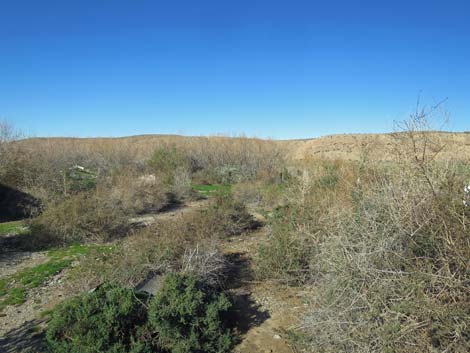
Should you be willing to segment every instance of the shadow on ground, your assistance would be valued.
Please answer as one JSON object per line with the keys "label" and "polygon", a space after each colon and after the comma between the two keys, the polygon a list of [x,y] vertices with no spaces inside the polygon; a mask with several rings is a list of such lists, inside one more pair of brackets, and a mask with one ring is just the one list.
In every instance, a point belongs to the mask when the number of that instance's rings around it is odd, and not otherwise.
{"label": "shadow on ground", "polygon": [[229,264],[228,270],[226,274],[227,282],[226,286],[231,296],[233,306],[230,313],[230,320],[233,324],[232,328],[236,331],[238,335],[242,336],[248,332],[252,328],[259,326],[270,317],[268,312],[262,309],[260,305],[255,302],[251,297],[251,293],[247,282],[253,278],[250,262],[245,253],[241,252],[229,253],[224,256]]}
{"label": "shadow on ground", "polygon": [[32,196],[19,190],[12,188],[6,185],[0,184],[0,222],[12,221],[30,217],[34,213],[38,211],[41,207],[40,201]]}
{"label": "shadow on ground", "polygon": [[239,335],[244,335],[251,329],[259,326],[268,319],[270,318],[269,313],[261,308],[251,297],[251,293],[245,293],[241,294],[236,294],[232,296],[233,307],[230,314],[231,322],[233,322],[233,327]]}
{"label": "shadow on ground", "polygon": [[56,247],[58,243],[55,243],[43,235],[38,235],[32,232],[28,231],[28,232],[4,236],[0,236],[0,254],[10,254],[16,252],[29,252],[44,251]]}
{"label": "shadow on ground", "polygon": [[32,320],[25,323],[19,327],[8,332],[4,336],[0,338],[0,352],[4,353],[23,352],[45,352],[45,335],[43,331],[40,327],[41,321],[37,320]]}
{"label": "shadow on ground", "polygon": [[225,275],[226,281],[226,289],[230,290],[240,288],[244,286],[246,282],[252,280],[253,276],[250,264],[249,258],[247,258],[246,253],[240,252],[236,252],[232,253],[228,253],[224,255],[224,258],[227,264],[228,264]]}

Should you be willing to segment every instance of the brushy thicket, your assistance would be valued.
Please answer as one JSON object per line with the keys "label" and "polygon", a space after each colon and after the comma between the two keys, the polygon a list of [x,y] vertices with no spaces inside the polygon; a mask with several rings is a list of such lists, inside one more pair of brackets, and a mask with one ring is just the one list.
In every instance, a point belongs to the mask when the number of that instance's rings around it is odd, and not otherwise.
{"label": "brushy thicket", "polygon": [[30,227],[33,237],[45,243],[64,245],[75,242],[96,241],[106,241],[124,235],[129,227],[127,216],[125,210],[110,203],[106,198],[102,198],[96,193],[82,193],[72,196],[61,201],[54,205],[50,205],[43,213],[29,222]]}
{"label": "brushy thicket", "polygon": [[[0,181],[30,193],[41,200],[43,207],[40,216],[30,221],[35,241],[59,244],[88,241],[108,241],[126,234],[129,227],[126,221],[140,214],[153,213],[196,196],[191,187],[191,183],[225,183],[260,180],[272,181],[278,177],[282,162],[280,150],[271,142],[244,138],[175,139],[156,139],[154,146],[146,146],[153,153],[143,153],[134,145],[125,145],[106,140],[90,144],[85,140],[40,139],[36,141],[10,141],[2,144],[2,148],[9,151],[1,156],[8,156]],[[231,215],[214,212],[219,216],[227,217],[247,223],[248,219],[243,220],[244,206],[234,204],[231,209],[236,213]],[[234,234],[248,224],[235,225],[230,232]]]}
{"label": "brushy thicket", "polygon": [[123,139],[35,139],[15,141],[18,137],[13,128],[4,122],[0,127],[0,182],[29,193],[47,203],[54,202],[68,193],[68,176],[70,168],[79,165],[94,173],[99,183],[116,173],[133,173],[137,175],[160,174],[163,183],[170,187],[170,191],[177,193],[187,191],[188,182],[193,181],[199,183],[231,183],[246,180],[277,178],[284,161],[282,150],[275,142],[243,137],[196,137],[162,136],[138,137]]}
{"label": "brushy thicket", "polygon": [[142,353],[151,352],[174,353],[219,353],[228,352],[233,343],[232,333],[227,327],[227,313],[232,304],[223,293],[191,276],[176,274],[168,274],[160,291],[155,298],[115,285],[104,285],[91,292],[66,301],[55,309],[47,330],[47,342],[51,353],[123,352]]}
{"label": "brushy thicket", "polygon": [[224,193],[224,197],[215,197],[210,200],[206,208],[183,214],[176,219],[162,220],[151,226],[132,232],[119,243],[115,251],[111,254],[96,254],[72,271],[73,285],[82,290],[86,290],[106,281],[111,281],[126,286],[136,286],[146,278],[149,273],[160,274],[175,271],[191,274],[203,279],[208,283],[215,286],[224,283],[227,264],[219,249],[219,241],[235,234],[239,234],[256,224],[251,216],[239,202],[234,201],[230,194]]}
{"label": "brushy thicket", "polygon": [[463,205],[463,188],[470,179],[469,164],[434,161],[434,156],[442,147],[433,145],[425,131],[410,130],[406,135],[399,135],[402,154],[397,162],[388,164],[370,163],[321,162],[304,168],[304,174],[294,182],[286,193],[287,206],[277,209],[271,216],[269,241],[261,246],[257,261],[257,273],[260,278],[275,279],[298,285],[307,285],[312,288],[310,300],[312,309],[296,333],[298,345],[306,351],[319,352],[404,352],[431,351],[470,352],[470,260],[469,223],[470,208]]}

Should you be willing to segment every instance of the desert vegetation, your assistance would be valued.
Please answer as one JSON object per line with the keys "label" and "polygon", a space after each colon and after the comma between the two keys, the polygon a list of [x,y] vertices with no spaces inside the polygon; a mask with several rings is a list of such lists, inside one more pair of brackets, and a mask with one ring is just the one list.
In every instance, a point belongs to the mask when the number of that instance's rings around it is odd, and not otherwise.
{"label": "desert vegetation", "polygon": [[[313,158],[303,151],[310,142],[271,141],[241,137],[207,137],[145,136],[122,139],[22,139],[8,123],[0,123],[0,183],[9,200],[21,199],[21,211],[0,224],[1,255],[7,265],[0,275],[0,318],[15,323],[15,308],[34,307],[33,316],[41,318],[38,330],[44,333],[35,349],[56,352],[244,352],[243,341],[248,339],[250,324],[262,325],[260,313],[246,315],[261,288],[268,288],[262,296],[279,300],[270,309],[273,323],[278,305],[302,310],[287,327],[281,320],[279,332],[268,331],[273,342],[282,336],[287,348],[301,352],[406,352],[429,351],[464,352],[470,350],[470,262],[468,187],[470,183],[470,162],[466,153],[448,152],[449,144],[428,125],[430,110],[418,110],[393,133],[386,137],[387,158],[377,159],[374,150],[379,138],[366,145],[359,142],[357,158]],[[46,305],[40,301],[48,286],[61,295]],[[274,351],[285,352],[278,343]],[[294,296],[277,295],[294,291]],[[13,333],[5,329],[5,338]],[[440,157],[452,153],[454,158]],[[293,298],[302,298],[299,305]]]}
{"label": "desert vegetation", "polygon": [[393,162],[381,163],[365,159],[357,162],[334,161],[310,163],[304,167],[304,174],[293,182],[286,193],[287,203],[273,212],[270,217],[271,231],[269,241],[260,247],[257,262],[257,274],[259,278],[279,280],[293,286],[307,286],[311,289],[307,299],[310,308],[293,334],[300,350],[318,352],[406,352],[429,351],[464,352],[470,350],[469,311],[469,271],[470,267],[469,218],[470,210],[462,201],[465,183],[470,178],[468,162],[438,161],[436,157],[444,148],[428,130],[425,119],[427,111],[420,111],[405,122],[406,130],[395,135],[398,142],[397,157]]}

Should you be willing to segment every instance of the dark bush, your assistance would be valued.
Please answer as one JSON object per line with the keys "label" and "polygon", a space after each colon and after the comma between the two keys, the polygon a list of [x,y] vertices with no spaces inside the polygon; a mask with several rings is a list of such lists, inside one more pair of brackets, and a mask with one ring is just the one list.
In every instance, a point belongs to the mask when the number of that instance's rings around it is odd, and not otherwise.
{"label": "dark bush", "polygon": [[71,353],[106,352],[120,353],[129,352],[135,353],[156,352],[162,352],[156,344],[157,340],[148,325],[146,304],[149,298],[141,293],[137,293],[132,290],[113,285],[103,285],[93,292],[76,297],[61,304],[54,312],[47,330],[47,343],[52,353]]}
{"label": "dark bush", "polygon": [[226,314],[231,304],[225,295],[197,280],[192,276],[176,274],[169,274],[166,278],[162,288],[150,304],[149,313],[149,320],[154,329],[159,333],[159,339],[161,346],[173,353],[197,353],[228,352],[233,342],[231,331],[226,328]]}

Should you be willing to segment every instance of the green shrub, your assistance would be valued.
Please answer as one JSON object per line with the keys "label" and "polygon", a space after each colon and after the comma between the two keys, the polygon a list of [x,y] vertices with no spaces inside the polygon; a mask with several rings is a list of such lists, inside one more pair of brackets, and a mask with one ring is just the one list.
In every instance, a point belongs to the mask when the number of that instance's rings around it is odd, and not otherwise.
{"label": "green shrub", "polygon": [[172,185],[177,177],[177,173],[191,169],[191,160],[185,152],[174,145],[170,146],[161,146],[155,151],[149,162],[149,165],[157,175],[161,176],[167,185]]}
{"label": "green shrub", "polygon": [[172,353],[197,353],[228,352],[232,344],[232,334],[226,327],[226,312],[232,306],[225,295],[199,281],[195,277],[176,274],[169,274],[166,278],[163,286],[149,306],[149,320],[154,329],[159,332],[159,340],[161,345]]}
{"label": "green shrub", "polygon": [[69,168],[65,174],[65,178],[66,182],[64,186],[66,191],[77,193],[75,192],[87,191],[92,190],[96,185],[97,179],[97,175],[92,171],[80,166],[76,165],[76,166]]}
{"label": "green shrub", "polygon": [[106,352],[120,353],[130,352],[134,353],[155,352],[162,351],[157,347],[155,335],[149,330],[146,306],[149,298],[145,295],[137,293],[132,290],[112,285],[105,285],[92,292],[73,298],[63,303],[54,310],[51,321],[49,322],[46,336],[50,351],[54,353],[71,353]]}
{"label": "green shrub", "polygon": [[318,178],[317,182],[318,186],[326,188],[333,188],[337,185],[339,181],[338,168],[334,163],[324,163],[323,166],[324,170],[322,175]]}

